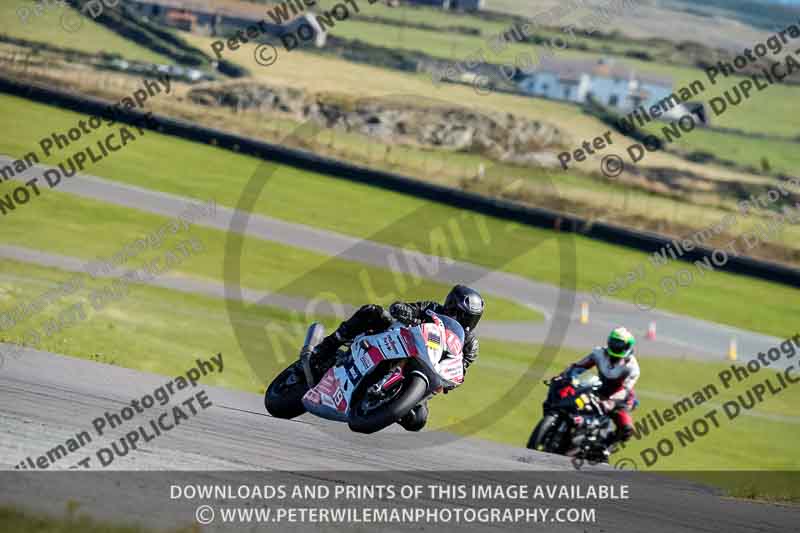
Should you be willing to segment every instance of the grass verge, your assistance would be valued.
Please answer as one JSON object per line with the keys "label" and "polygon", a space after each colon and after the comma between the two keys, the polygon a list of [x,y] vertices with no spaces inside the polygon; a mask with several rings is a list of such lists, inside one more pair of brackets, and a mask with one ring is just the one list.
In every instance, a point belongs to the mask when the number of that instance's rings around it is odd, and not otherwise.
{"label": "grass verge", "polygon": [[[86,515],[77,513],[77,504],[73,502],[67,504],[67,509],[63,517],[51,517],[8,506],[0,506],[0,524],[4,527],[5,531],[17,533],[157,533],[159,531],[136,525],[122,525],[96,520]],[[199,531],[196,526],[177,529],[163,530],[163,533],[195,533]]]}
{"label": "grass verge", "polygon": [[[561,281],[560,246],[574,246],[576,251],[577,288],[588,291],[597,286],[606,286],[644,263],[646,275],[637,282],[614,294],[615,298],[632,301],[637,291],[644,287],[659,291],[665,275],[675,278],[680,270],[694,267],[678,261],[657,268],[649,266],[647,254],[581,237],[532,227],[517,228],[510,239],[508,222],[496,218],[479,216],[445,205],[428,202],[418,198],[344,180],[265,162],[239,154],[149,132],[124,150],[88,169],[89,173],[138,186],[202,200],[215,197],[219,205],[236,206],[246,184],[256,172],[270,178],[254,207],[254,212],[294,222],[302,223],[405,248],[410,248],[517,274],[530,279],[556,284]],[[794,303],[800,296],[800,290],[778,284],[720,272],[696,275],[691,286],[659,296],[657,305],[660,309],[782,337],[794,331]],[[30,103],[41,120],[25,121],[12,117],[13,139],[0,140],[0,152],[23,155],[35,145],[42,130],[32,125],[46,123],[57,128],[74,124],[77,115]],[[442,228],[453,221],[463,220],[467,215],[469,224],[462,227],[462,245],[445,249],[432,236],[432,229]],[[363,210],[347,206],[380,206],[366,217]],[[757,313],[742,302],[760,302]],[[37,221],[35,226],[20,227],[17,231],[21,234],[41,224]],[[0,194],[7,192],[9,184],[0,184]],[[19,99],[0,99],[7,105]]]}

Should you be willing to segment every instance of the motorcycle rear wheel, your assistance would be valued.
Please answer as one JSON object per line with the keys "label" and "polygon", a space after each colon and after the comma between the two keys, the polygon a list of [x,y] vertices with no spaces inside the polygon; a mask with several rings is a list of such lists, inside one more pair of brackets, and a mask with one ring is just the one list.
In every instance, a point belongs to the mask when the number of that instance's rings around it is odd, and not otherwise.
{"label": "motorcycle rear wheel", "polygon": [[427,383],[420,375],[411,374],[406,376],[401,384],[402,388],[391,401],[368,412],[362,412],[363,405],[367,398],[366,389],[370,383],[363,383],[364,387],[359,387],[360,393],[354,396],[356,401],[352,405],[348,423],[351,430],[355,432],[370,434],[381,430],[396,422],[420,403],[427,393]]}
{"label": "motorcycle rear wheel", "polygon": [[548,434],[555,429],[555,423],[558,418],[554,415],[545,415],[540,421],[534,429],[527,444],[527,448],[533,450],[554,453],[555,451],[552,447],[552,437]]}
{"label": "motorcycle rear wheel", "polygon": [[304,373],[297,361],[279,374],[268,387],[265,394],[265,407],[269,414],[277,418],[292,419],[306,412],[302,399],[308,389]]}

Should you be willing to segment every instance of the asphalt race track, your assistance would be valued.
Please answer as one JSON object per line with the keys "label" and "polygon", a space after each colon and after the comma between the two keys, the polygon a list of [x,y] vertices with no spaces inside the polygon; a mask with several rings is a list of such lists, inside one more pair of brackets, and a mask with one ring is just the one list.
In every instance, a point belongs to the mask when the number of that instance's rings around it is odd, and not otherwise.
{"label": "asphalt race track", "polygon": [[[508,483],[515,479],[528,483],[627,484],[632,498],[625,501],[543,502],[597,508],[597,522],[524,525],[527,530],[650,532],[717,531],[797,531],[798,508],[724,498],[714,489],[649,473],[616,471],[607,466],[585,466],[578,473],[567,458],[524,450],[525,434],[517,447],[428,430],[414,435],[395,427],[370,436],[352,434],[345,426],[305,415],[290,421],[272,418],[264,411],[263,396],[203,385],[177,392],[168,403],[145,412],[98,437],[92,422],[163,386],[171,378],[25,348],[20,357],[0,357],[0,458],[0,502],[62,515],[67,501],[79,503],[81,511],[101,519],[136,522],[157,527],[192,525],[197,502],[170,498],[170,484],[302,482],[313,480],[328,483],[427,482]],[[644,311],[630,303],[611,300],[592,305],[589,325],[578,323],[579,303],[592,297],[472,265],[417,254],[422,262],[435,261],[439,268],[430,278],[445,283],[466,279],[482,291],[541,310],[547,319],[541,324],[482,321],[480,332],[484,337],[543,343],[554,330],[565,330],[565,345],[583,350],[601,341],[611,327],[623,323],[642,336],[650,320],[658,323],[658,341],[642,340],[640,353],[722,361],[730,338],[737,337],[742,358],[779,343],[779,339],[656,310]],[[387,259],[399,250],[390,246],[254,214],[242,231],[250,237],[281,243],[384,268],[396,267]],[[75,176],[61,185],[61,191],[169,217],[179,214],[189,199],[87,176]],[[111,444],[202,391],[212,404],[127,453],[111,454]],[[0,257],[74,271],[80,271],[85,260],[14,246],[0,245]],[[151,283],[174,290],[225,298],[231,296],[222,283],[165,275]],[[302,311],[308,303],[301,298],[244,289],[239,297],[249,302]],[[201,218],[193,223],[228,232],[236,211],[219,206],[215,218]],[[90,432],[92,441],[61,456],[52,451],[81,432]],[[381,531],[449,530],[448,526],[399,526],[382,524]],[[279,530],[340,530],[332,525],[281,524]],[[47,472],[14,469],[37,461],[45,456]],[[461,524],[458,529],[501,529],[498,524]],[[427,498],[422,503],[431,507],[446,505],[452,500]],[[538,404],[531,407],[531,426],[540,416]],[[41,170],[34,168],[14,179],[26,180]],[[89,459],[90,471],[69,470]],[[347,525],[352,531],[374,531],[375,527]],[[557,303],[566,300],[577,303],[566,310]],[[107,463],[100,464],[101,450],[105,450]],[[9,346],[0,344],[0,352],[7,353]],[[253,531],[253,523],[239,526]],[[219,523],[203,529],[222,528]]]}
{"label": "asphalt race track", "polygon": [[[596,507],[596,524],[525,525],[526,530],[649,532],[719,531],[734,532],[797,531],[799,508],[722,498],[709,488],[643,472],[623,472],[592,466],[576,472],[566,458],[493,443],[432,432],[409,434],[394,428],[372,436],[350,434],[345,426],[306,416],[290,421],[274,419],[265,413],[261,396],[205,386],[201,383],[173,397],[172,406],[204,389],[213,405],[150,442],[113,461],[106,469],[85,473],[74,470],[57,472],[3,471],[0,486],[0,504],[12,504],[61,515],[67,500],[79,503],[82,511],[99,518],[140,522],[160,527],[192,524],[197,501],[169,498],[169,485],[186,483],[285,482],[365,483],[365,479],[413,483],[440,482],[444,476],[469,483],[499,483],[522,477],[527,483],[628,484],[630,500],[620,501],[566,502],[570,505]],[[80,431],[91,430],[93,420],[108,410],[119,412],[122,406],[166,383],[168,377],[30,350],[7,362],[0,373],[0,417],[5,431],[0,435],[0,468],[11,469],[26,457],[36,458]],[[150,418],[146,413],[55,461],[53,469],[67,468]],[[286,524],[280,530],[325,530],[329,528],[304,524]],[[421,499],[420,504],[439,506],[447,504],[445,499]],[[472,530],[500,529],[476,524],[458,526]],[[389,526],[380,529],[409,531],[408,526]],[[374,531],[369,526],[355,531]]]}

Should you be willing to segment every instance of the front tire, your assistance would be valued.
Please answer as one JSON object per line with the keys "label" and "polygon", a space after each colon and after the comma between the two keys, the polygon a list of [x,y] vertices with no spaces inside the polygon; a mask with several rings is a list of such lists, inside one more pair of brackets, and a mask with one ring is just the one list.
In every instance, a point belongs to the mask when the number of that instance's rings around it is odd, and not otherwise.
{"label": "front tire", "polygon": [[534,429],[527,444],[527,448],[532,450],[555,453],[552,442],[553,436],[551,433],[555,430],[557,418],[555,415],[545,415]]}
{"label": "front tire", "polygon": [[364,411],[364,403],[367,397],[365,387],[362,390],[352,408],[349,418],[348,424],[351,430],[355,432],[370,434],[381,430],[396,422],[412,410],[416,406],[420,403],[427,393],[427,382],[420,375],[412,374],[404,378],[400,392],[390,402],[368,411]]}
{"label": "front tire", "polygon": [[303,370],[296,362],[280,373],[272,382],[267,389],[265,395],[265,408],[273,417],[285,419],[292,419],[306,412],[302,399],[308,388]]}

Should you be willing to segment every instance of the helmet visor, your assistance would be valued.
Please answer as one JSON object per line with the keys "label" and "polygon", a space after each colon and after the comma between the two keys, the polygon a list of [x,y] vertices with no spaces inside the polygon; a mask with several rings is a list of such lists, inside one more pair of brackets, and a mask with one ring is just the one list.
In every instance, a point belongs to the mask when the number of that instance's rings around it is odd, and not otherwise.
{"label": "helmet visor", "polygon": [[462,310],[458,310],[456,318],[465,330],[469,329],[471,331],[475,329],[482,315],[469,313]]}
{"label": "helmet visor", "polygon": [[630,349],[631,345],[629,341],[625,341],[621,339],[613,338],[609,339],[607,349],[609,354],[616,357],[625,357]]}

